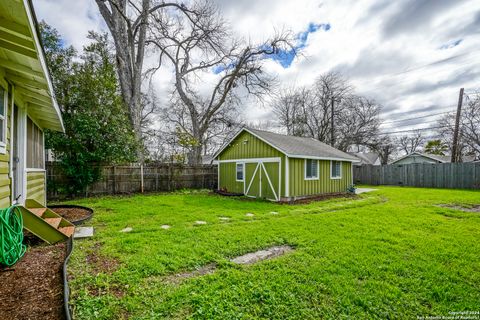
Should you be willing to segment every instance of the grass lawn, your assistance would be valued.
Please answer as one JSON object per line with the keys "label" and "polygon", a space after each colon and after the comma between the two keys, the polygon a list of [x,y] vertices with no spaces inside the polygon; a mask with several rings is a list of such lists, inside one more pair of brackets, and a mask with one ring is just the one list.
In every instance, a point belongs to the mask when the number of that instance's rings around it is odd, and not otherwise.
{"label": "grass lawn", "polygon": [[[95,216],[91,222],[96,232],[93,239],[76,241],[69,267],[72,302],[76,319],[180,319],[187,318],[210,319],[320,319],[358,318],[367,319],[415,319],[419,316],[436,315],[448,316],[451,311],[480,311],[480,213],[467,212],[435,206],[439,204],[480,205],[480,191],[469,191],[388,187],[381,187],[379,191],[362,195],[359,200],[337,199],[301,205],[283,205],[261,201],[248,201],[199,192],[123,197],[107,197],[74,202],[94,208]],[[283,256],[247,266],[234,265],[228,260],[242,254],[280,244],[289,244],[296,249]],[[211,274],[174,281],[172,275],[193,270],[213,262],[217,264],[217,270]],[[129,233],[118,232],[126,226],[134,229]],[[206,221],[207,225],[193,225],[196,220]],[[230,217],[230,221],[222,221],[218,217]],[[167,230],[160,228],[165,224],[172,226]],[[244,216],[251,211],[253,217]]]}

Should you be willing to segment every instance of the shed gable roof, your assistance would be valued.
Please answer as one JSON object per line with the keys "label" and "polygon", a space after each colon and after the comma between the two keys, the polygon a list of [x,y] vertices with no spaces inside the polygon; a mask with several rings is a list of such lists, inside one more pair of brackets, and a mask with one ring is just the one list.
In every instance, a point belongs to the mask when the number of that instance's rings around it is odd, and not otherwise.
{"label": "shed gable roof", "polygon": [[280,134],[266,131],[243,127],[238,133],[233,136],[231,140],[220,149],[215,156],[216,159],[241,132],[245,131],[253,135],[289,157],[296,158],[314,158],[330,160],[337,160],[357,162],[357,158],[347,153],[341,151],[317,140],[312,138],[299,137]]}

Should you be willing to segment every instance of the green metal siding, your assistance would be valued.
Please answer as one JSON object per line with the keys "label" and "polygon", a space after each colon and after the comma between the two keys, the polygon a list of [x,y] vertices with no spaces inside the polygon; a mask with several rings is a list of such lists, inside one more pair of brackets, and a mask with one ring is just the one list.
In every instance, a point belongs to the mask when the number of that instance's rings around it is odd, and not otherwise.
{"label": "green metal siding", "polygon": [[330,193],[345,192],[348,186],[352,184],[351,166],[351,162],[342,162],[342,175],[341,179],[330,179],[330,160],[319,160],[318,170],[319,175],[318,179],[312,180],[305,180],[305,159],[293,158],[289,158],[289,189],[290,197],[299,196],[303,196],[326,193]]}

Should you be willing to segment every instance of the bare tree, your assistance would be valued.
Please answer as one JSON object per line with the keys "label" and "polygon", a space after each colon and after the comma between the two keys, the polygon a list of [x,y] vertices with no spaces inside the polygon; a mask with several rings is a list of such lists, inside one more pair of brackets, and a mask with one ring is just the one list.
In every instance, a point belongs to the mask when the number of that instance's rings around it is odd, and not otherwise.
{"label": "bare tree", "polygon": [[409,135],[405,135],[398,138],[397,141],[399,148],[407,154],[410,154],[416,151],[424,144],[425,140],[424,136],[423,136],[421,131],[415,131],[413,134]]}
{"label": "bare tree", "polygon": [[[475,156],[477,159],[480,158],[480,95],[476,94],[472,98],[468,98],[467,102],[462,111],[460,123],[459,137],[457,143],[460,157],[458,161],[462,161],[464,156]],[[438,135],[442,137],[442,142],[447,145],[451,153],[452,147],[453,135],[455,128],[455,114],[446,114],[439,122],[439,126]]]}
{"label": "bare tree", "polygon": [[370,143],[369,148],[375,152],[377,152],[379,155],[381,162],[382,165],[387,165],[389,162],[392,156],[394,156],[397,149],[396,145],[392,140],[390,136],[386,135],[382,136],[378,136],[374,141]]}
{"label": "bare tree", "polygon": [[183,14],[189,17],[196,14],[192,10],[188,9],[185,5],[174,2],[164,2],[152,4],[152,0],[96,0],[99,10],[105,21],[112,35],[115,45],[117,69],[123,101],[129,109],[129,118],[139,144],[139,149],[138,154],[139,160],[143,162],[142,115],[142,84],[143,70],[148,34],[148,27],[151,14],[155,12],[160,12],[173,15]]}
{"label": "bare tree", "polygon": [[352,89],[346,80],[336,73],[329,73],[319,76],[312,87],[282,90],[273,103],[273,109],[281,125],[286,128],[288,134],[292,135],[312,137],[326,143],[331,143],[332,119],[332,99],[334,104],[333,115],[335,142],[336,147],[346,151],[351,145],[370,145],[378,133],[379,127],[379,117],[380,107],[375,101],[352,94]]}
{"label": "bare tree", "polygon": [[272,102],[273,111],[279,122],[286,130],[288,135],[302,136],[305,134],[303,129],[304,127],[304,116],[301,108],[306,104],[310,94],[306,88],[286,88],[279,91]]}
{"label": "bare tree", "polygon": [[341,103],[340,112],[335,116],[336,124],[335,132],[337,137],[336,142],[336,147],[343,151],[347,151],[352,146],[370,145],[378,134],[380,124],[379,115],[381,107],[373,100],[354,95],[351,95],[344,98]]}
{"label": "bare tree", "polygon": [[470,153],[475,155],[476,159],[480,159],[480,94],[476,94],[473,98],[467,98],[468,103],[463,113],[461,122],[462,128],[461,134],[466,144],[468,145]]}
{"label": "bare tree", "polygon": [[[178,98],[176,103],[181,115],[187,117],[188,121],[182,120],[181,129],[192,137],[188,161],[191,165],[199,163],[209,137],[211,127],[220,122],[226,122],[223,118],[227,109],[238,106],[241,94],[253,96],[260,98],[269,91],[274,79],[263,71],[262,66],[266,56],[275,54],[284,50],[293,50],[288,33],[280,33],[261,44],[251,44],[234,38],[229,31],[228,23],[221,18],[216,7],[209,2],[195,4],[192,8],[195,15],[183,17],[167,15],[163,12],[158,11],[152,14],[153,22],[150,26],[154,37],[146,42],[155,45],[160,53],[159,68],[166,60],[173,66],[175,91],[174,96]],[[201,75],[213,73],[217,75],[213,88],[209,89],[207,95],[199,89],[198,82]]]}

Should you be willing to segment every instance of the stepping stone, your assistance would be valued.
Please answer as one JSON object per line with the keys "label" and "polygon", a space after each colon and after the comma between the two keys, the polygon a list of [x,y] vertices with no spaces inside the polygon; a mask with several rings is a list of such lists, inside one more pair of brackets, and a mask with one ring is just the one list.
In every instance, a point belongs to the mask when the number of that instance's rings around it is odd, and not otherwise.
{"label": "stepping stone", "polygon": [[208,223],[205,221],[195,221],[195,224],[198,225],[205,225]]}
{"label": "stepping stone", "polygon": [[232,262],[236,264],[252,264],[262,260],[271,259],[282,255],[293,250],[293,248],[287,245],[283,245],[281,246],[276,246],[263,250],[261,250],[243,255],[230,260]]}
{"label": "stepping stone", "polygon": [[73,237],[74,239],[78,239],[85,238],[93,237],[94,228],[92,227],[75,227],[75,231]]}
{"label": "stepping stone", "polygon": [[162,225],[161,228],[166,230],[170,228],[172,226],[168,225]]}
{"label": "stepping stone", "polygon": [[127,233],[132,231],[134,229],[130,227],[127,227],[121,230],[120,231],[120,232]]}
{"label": "stepping stone", "polygon": [[272,212],[269,213],[273,215],[277,215],[280,213],[276,212],[272,211]]}
{"label": "stepping stone", "polygon": [[376,191],[379,189],[365,188],[356,188],[355,190],[355,194],[359,194],[366,193]]}
{"label": "stepping stone", "polygon": [[245,216],[249,217],[253,217],[255,215],[252,213],[246,213]]}
{"label": "stepping stone", "polygon": [[227,221],[231,219],[228,217],[219,217],[219,219],[223,221]]}

